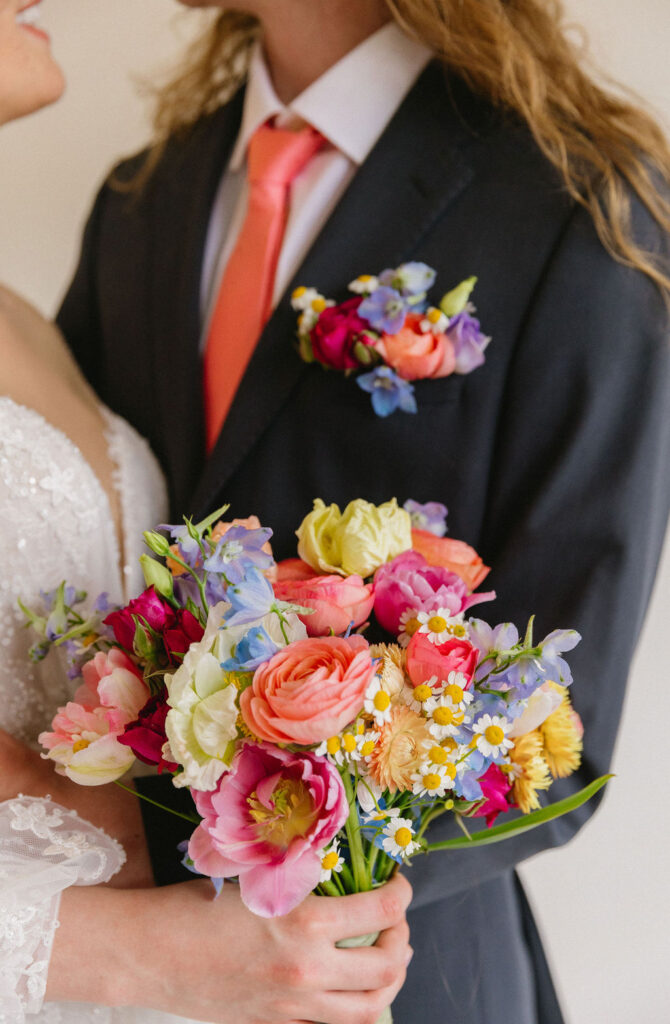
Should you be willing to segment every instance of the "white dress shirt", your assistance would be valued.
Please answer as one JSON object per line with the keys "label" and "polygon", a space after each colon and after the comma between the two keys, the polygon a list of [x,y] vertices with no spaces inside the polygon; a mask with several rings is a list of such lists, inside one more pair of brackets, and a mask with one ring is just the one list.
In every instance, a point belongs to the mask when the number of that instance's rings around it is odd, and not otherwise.
{"label": "white dress shirt", "polygon": [[[204,326],[203,343],[224,270],[244,219],[247,204],[246,161],[247,146],[255,130],[273,116],[281,127],[309,123],[327,139],[330,144],[316,154],[291,185],[289,212],[274,281],[273,301],[276,305],[358,168],[367,157],[403,99],[432,56],[430,49],[407,36],[391,21],[342,58],[285,107],[276,94],[259,44],[252,55],[239,135],[213,204],[206,242],[201,283],[201,309]],[[383,268],[360,268],[362,272],[374,273]]]}

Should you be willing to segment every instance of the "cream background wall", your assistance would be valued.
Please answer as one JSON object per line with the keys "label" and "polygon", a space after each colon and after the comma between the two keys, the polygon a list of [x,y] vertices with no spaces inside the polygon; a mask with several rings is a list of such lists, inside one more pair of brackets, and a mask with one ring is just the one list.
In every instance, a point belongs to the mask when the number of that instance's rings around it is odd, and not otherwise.
{"label": "cream background wall", "polygon": [[[614,765],[618,774],[604,806],[592,822],[567,848],[539,856],[521,869],[539,916],[570,1024],[658,1024],[669,1019],[670,891],[667,880],[670,825],[666,794],[670,671],[665,645],[670,619],[670,557],[666,554],[633,672]],[[172,0],[45,0],[43,18],[70,81],[67,96],[59,105],[2,130],[0,149],[0,279],[33,299],[46,313],[53,313],[73,269],[82,225],[95,190],[112,161],[141,145],[147,136],[146,103],[138,97],[135,81],[165,67],[200,23],[201,14],[180,12]],[[670,3],[666,0],[569,0],[568,13],[587,27],[597,63],[644,95],[670,124]],[[500,1018],[490,1024],[508,1024],[501,1006]]]}

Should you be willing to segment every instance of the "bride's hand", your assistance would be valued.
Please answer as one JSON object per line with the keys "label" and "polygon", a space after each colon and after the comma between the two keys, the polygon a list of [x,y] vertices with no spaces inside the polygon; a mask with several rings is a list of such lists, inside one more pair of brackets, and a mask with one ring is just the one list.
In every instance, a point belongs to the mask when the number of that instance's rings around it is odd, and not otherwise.
{"label": "bride's hand", "polygon": [[111,879],[110,886],[122,888],[136,888],[153,885],[153,876],[147,847],[138,798],[111,784],[101,787],[83,787],[55,773],[53,762],[42,759],[38,753],[0,729],[0,801],[15,798],[19,793],[38,797],[51,796],[54,801],[75,811],[83,818],[100,828],[120,842],[126,852],[127,860],[120,872]]}
{"label": "bride's hand", "polygon": [[[411,886],[399,875],[380,890],[336,898],[309,896],[296,910],[282,918],[266,919],[252,915],[241,902],[238,887],[226,884],[218,899],[213,899],[211,882],[197,881],[140,892],[72,889],[64,894],[49,975],[47,999],[69,999],[149,1007],[218,1024],[297,1024],[308,1020],[332,1024],[372,1024],[401,988],[411,953],[405,913],[411,897]],[[335,949],[336,940],[375,931],[383,932],[374,948]]]}

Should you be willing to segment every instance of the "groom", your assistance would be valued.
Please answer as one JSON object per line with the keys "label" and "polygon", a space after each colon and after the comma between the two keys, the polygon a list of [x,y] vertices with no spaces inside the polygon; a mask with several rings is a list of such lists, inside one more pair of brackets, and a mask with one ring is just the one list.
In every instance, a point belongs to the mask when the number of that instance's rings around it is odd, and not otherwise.
{"label": "groom", "polygon": [[[667,424],[669,367],[660,301],[647,281],[610,260],[586,214],[569,201],[524,128],[494,111],[390,21],[383,0],[239,0],[225,24],[243,40],[258,17],[263,43],[253,50],[247,87],[168,141],[150,175],[130,196],[112,184],[102,189],[87,228],[80,265],[58,321],[98,393],[149,438],[167,473],[175,515],[202,515],[226,501],[238,517],[254,513],[273,528],[276,558],[295,555],[294,529],[317,496],[343,504],[352,498],[440,500],[450,508],[450,533],[475,545],[494,570],[490,581],[500,595],[492,614],[523,627],[534,610],[538,637],[555,627],[578,628],[585,638],[573,657],[574,701],[587,729],[583,772],[564,785],[562,796],[607,770],[632,652],[658,561],[670,491]],[[512,842],[418,862],[411,872],[415,896],[409,918],[415,957],[393,1010],[398,1024],[558,1024],[562,1019],[534,924],[514,869],[515,862],[570,838],[593,809],[588,808]],[[416,259],[436,268],[442,292],[474,273],[479,279],[475,297],[484,330],[494,335],[484,365],[469,375],[416,382],[417,413],[377,418],[366,395],[340,373],[302,364],[295,350],[295,318],[288,296],[300,283],[341,301],[352,278]],[[281,197],[266,188],[265,221],[255,215],[266,150],[256,145],[268,126],[301,137],[301,153],[282,160]],[[149,840],[170,853],[158,819],[148,824]],[[142,157],[116,172],[126,182],[141,174]],[[204,55],[191,83],[216,78]],[[222,0],[183,0],[190,6],[226,7]],[[156,872],[166,881],[172,877],[156,853]]]}

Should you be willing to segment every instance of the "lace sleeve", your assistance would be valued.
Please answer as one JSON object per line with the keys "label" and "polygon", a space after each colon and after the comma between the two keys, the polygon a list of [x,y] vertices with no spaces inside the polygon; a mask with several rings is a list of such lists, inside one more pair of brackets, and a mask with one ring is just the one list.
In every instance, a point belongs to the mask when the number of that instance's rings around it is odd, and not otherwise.
{"label": "lace sleeve", "polygon": [[0,804],[0,1024],[23,1024],[25,1013],[38,1013],[44,996],[50,955],[62,890],[72,885],[90,885],[108,881],[125,863],[125,854],[119,843],[71,811],[46,799],[21,796]]}

